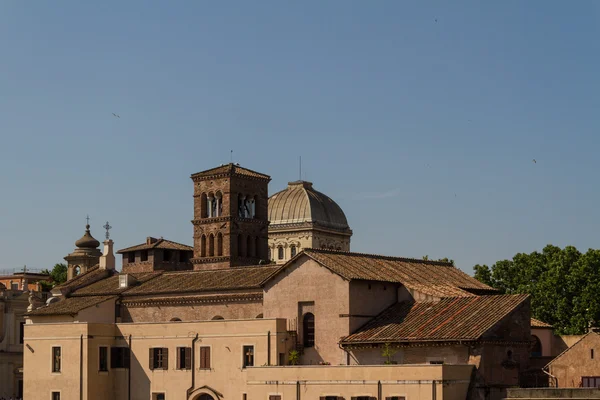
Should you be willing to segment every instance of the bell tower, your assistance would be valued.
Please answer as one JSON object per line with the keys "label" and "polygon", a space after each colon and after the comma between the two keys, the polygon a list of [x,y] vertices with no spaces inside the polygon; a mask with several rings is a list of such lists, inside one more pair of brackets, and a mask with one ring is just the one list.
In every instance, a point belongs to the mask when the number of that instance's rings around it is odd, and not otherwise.
{"label": "bell tower", "polygon": [[89,216],[84,235],[80,239],[75,242],[76,248],[75,250],[64,258],[68,262],[67,276],[67,280],[70,280],[80,274],[88,271],[88,269],[98,264],[100,260],[101,252],[97,247],[101,244],[90,234]]}
{"label": "bell tower", "polygon": [[242,167],[237,164],[230,163],[216,168],[193,174],[191,178],[194,183],[194,255],[192,261],[195,270],[221,269],[239,266],[255,265],[268,260],[268,186],[271,177]]}

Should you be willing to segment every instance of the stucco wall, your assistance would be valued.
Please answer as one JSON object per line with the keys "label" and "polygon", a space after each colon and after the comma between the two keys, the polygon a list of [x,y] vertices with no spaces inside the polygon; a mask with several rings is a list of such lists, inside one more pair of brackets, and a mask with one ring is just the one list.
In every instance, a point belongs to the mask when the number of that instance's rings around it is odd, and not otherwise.
{"label": "stucco wall", "polygon": [[370,281],[359,281],[355,280],[350,282],[349,289],[350,289],[349,302],[350,306],[349,313],[349,325],[350,333],[352,333],[362,326],[371,319],[376,316],[389,307],[397,302],[397,290],[398,285],[390,283]]}
{"label": "stucco wall", "polygon": [[[549,367],[549,371],[556,379],[557,386],[563,388],[578,387],[581,382],[581,378],[585,376],[600,376],[600,335],[593,333],[586,336],[553,361]],[[592,359],[592,349],[595,353]],[[553,383],[551,377],[551,384]]]}
{"label": "stucco wall", "polygon": [[532,327],[531,332],[532,336],[534,335],[538,337],[540,341],[542,349],[542,357],[547,357],[555,355],[553,351],[553,346],[555,342],[553,332],[551,328],[536,328]]}
{"label": "stucco wall", "polygon": [[75,320],[81,322],[108,323],[113,323],[115,320],[115,316],[114,312],[115,308],[115,299],[110,299],[101,303],[85,309],[79,312]]}
{"label": "stucco wall", "polygon": [[[469,351],[467,346],[460,345],[454,346],[406,347],[396,347],[392,348],[393,355],[391,361],[401,364],[427,364],[431,361],[442,361],[446,364],[467,364],[469,361]],[[354,349],[350,350],[351,356],[351,364],[370,365],[383,365],[387,358],[382,355],[383,347],[368,348]]]}
{"label": "stucco wall", "polygon": [[296,320],[300,341],[302,341],[302,320],[301,309],[310,309],[310,304],[314,303],[313,307],[315,319],[315,346],[311,348],[305,348],[302,358],[302,364],[315,364],[321,361],[329,362],[333,365],[346,364],[346,353],[338,347],[338,342],[340,338],[349,334],[349,323],[348,318],[339,315],[349,313],[349,283],[307,257],[300,257],[264,287],[263,309],[265,318],[286,318],[293,325]]}

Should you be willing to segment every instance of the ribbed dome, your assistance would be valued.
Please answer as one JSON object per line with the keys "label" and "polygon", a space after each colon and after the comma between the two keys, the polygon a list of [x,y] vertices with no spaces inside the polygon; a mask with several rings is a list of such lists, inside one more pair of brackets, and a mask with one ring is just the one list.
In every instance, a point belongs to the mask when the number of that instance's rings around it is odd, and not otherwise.
{"label": "ribbed dome", "polygon": [[349,228],[347,220],[341,208],[330,198],[324,194],[313,189],[311,182],[304,181],[288,182],[288,187],[284,190],[277,193],[270,197],[268,203],[270,225],[302,223],[309,222],[319,225],[340,230],[348,230]]}
{"label": "ribbed dome", "polygon": [[85,233],[82,238],[81,238],[75,242],[76,247],[86,249],[95,249],[101,244],[96,239],[91,236],[90,229],[90,225],[86,225],[86,229]]}

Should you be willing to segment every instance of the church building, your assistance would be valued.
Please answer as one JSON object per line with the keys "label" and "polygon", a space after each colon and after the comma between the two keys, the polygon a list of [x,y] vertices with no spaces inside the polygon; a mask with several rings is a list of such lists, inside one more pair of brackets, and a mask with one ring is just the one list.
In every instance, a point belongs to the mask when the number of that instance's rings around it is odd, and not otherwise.
{"label": "church building", "polygon": [[[112,240],[107,238],[94,266],[84,258],[73,259],[73,270],[79,265],[81,272],[52,290],[52,298],[26,314],[24,362],[24,391],[26,399],[76,400],[285,400],[318,399],[324,400],[501,399],[507,387],[518,386],[520,372],[528,367],[531,338],[529,298],[525,295],[503,295],[445,262],[349,252],[351,229],[339,205],[304,181],[290,183],[286,189],[268,198],[269,176],[232,163],[193,174],[193,247],[150,236],[143,243],[120,250],[123,260],[122,272],[116,271]],[[91,239],[85,237],[77,255],[90,254]]]}

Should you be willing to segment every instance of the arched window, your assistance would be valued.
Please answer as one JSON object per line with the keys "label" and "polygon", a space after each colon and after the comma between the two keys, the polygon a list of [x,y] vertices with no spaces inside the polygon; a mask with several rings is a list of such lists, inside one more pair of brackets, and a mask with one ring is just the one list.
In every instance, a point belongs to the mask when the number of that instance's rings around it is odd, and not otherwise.
{"label": "arched window", "polygon": [[201,240],[200,251],[201,249],[201,257],[206,257],[206,236],[204,235],[202,235]]}
{"label": "arched window", "polygon": [[201,198],[200,210],[201,214],[201,218],[207,218],[208,216],[208,200],[207,195],[206,193],[202,193]]}
{"label": "arched window", "polygon": [[224,320],[224,318],[222,316],[218,315],[216,316],[215,316],[211,319],[214,320]]}
{"label": "arched window", "polygon": [[223,254],[223,237],[222,233],[219,232],[217,236],[217,254],[218,256],[222,256]]}
{"label": "arched window", "polygon": [[314,315],[311,313],[306,313],[303,318],[303,344],[305,348],[310,347],[314,347],[315,334]]}
{"label": "arched window", "polygon": [[541,357],[542,355],[542,345],[540,340],[536,335],[532,335],[531,341],[532,343],[530,356],[533,357]]}
{"label": "arched window", "polygon": [[269,261],[273,259],[272,256],[272,252],[271,248],[268,248],[268,259]]}
{"label": "arched window", "polygon": [[237,249],[238,253],[237,253],[239,257],[243,257],[245,255],[244,252],[243,245],[244,243],[243,236],[242,234],[238,234],[237,241]]}
{"label": "arched window", "polygon": [[283,246],[279,246],[278,249],[278,258],[279,260],[283,260],[284,258],[284,251]]}
{"label": "arched window", "polygon": [[260,237],[255,237],[255,246],[254,244],[255,250],[255,256],[262,259],[264,256],[261,251],[261,241]]}
{"label": "arched window", "polygon": [[73,276],[78,276],[81,272],[81,267],[78,265],[74,267],[73,272]]}
{"label": "arched window", "polygon": [[210,257],[214,256],[214,235],[211,233],[209,237],[209,251],[208,253]]}
{"label": "arched window", "polygon": [[252,257],[254,257],[255,256],[254,241],[253,241],[251,236],[248,236],[247,239],[247,248],[246,246],[247,252],[247,256]]}
{"label": "arched window", "polygon": [[252,218],[257,218],[258,200],[258,196],[255,196],[253,200]]}
{"label": "arched window", "polygon": [[221,192],[217,192],[215,195],[215,213],[213,216],[219,217],[222,216],[223,203],[222,194]]}
{"label": "arched window", "polygon": [[181,319],[177,317],[174,317],[170,319],[170,322],[179,322],[183,321]]}
{"label": "arched window", "polygon": [[261,313],[257,315],[256,318],[257,319],[262,319],[263,317],[263,313]]}
{"label": "arched window", "polygon": [[291,255],[292,258],[296,256],[297,250],[295,245],[293,245],[290,247]]}

